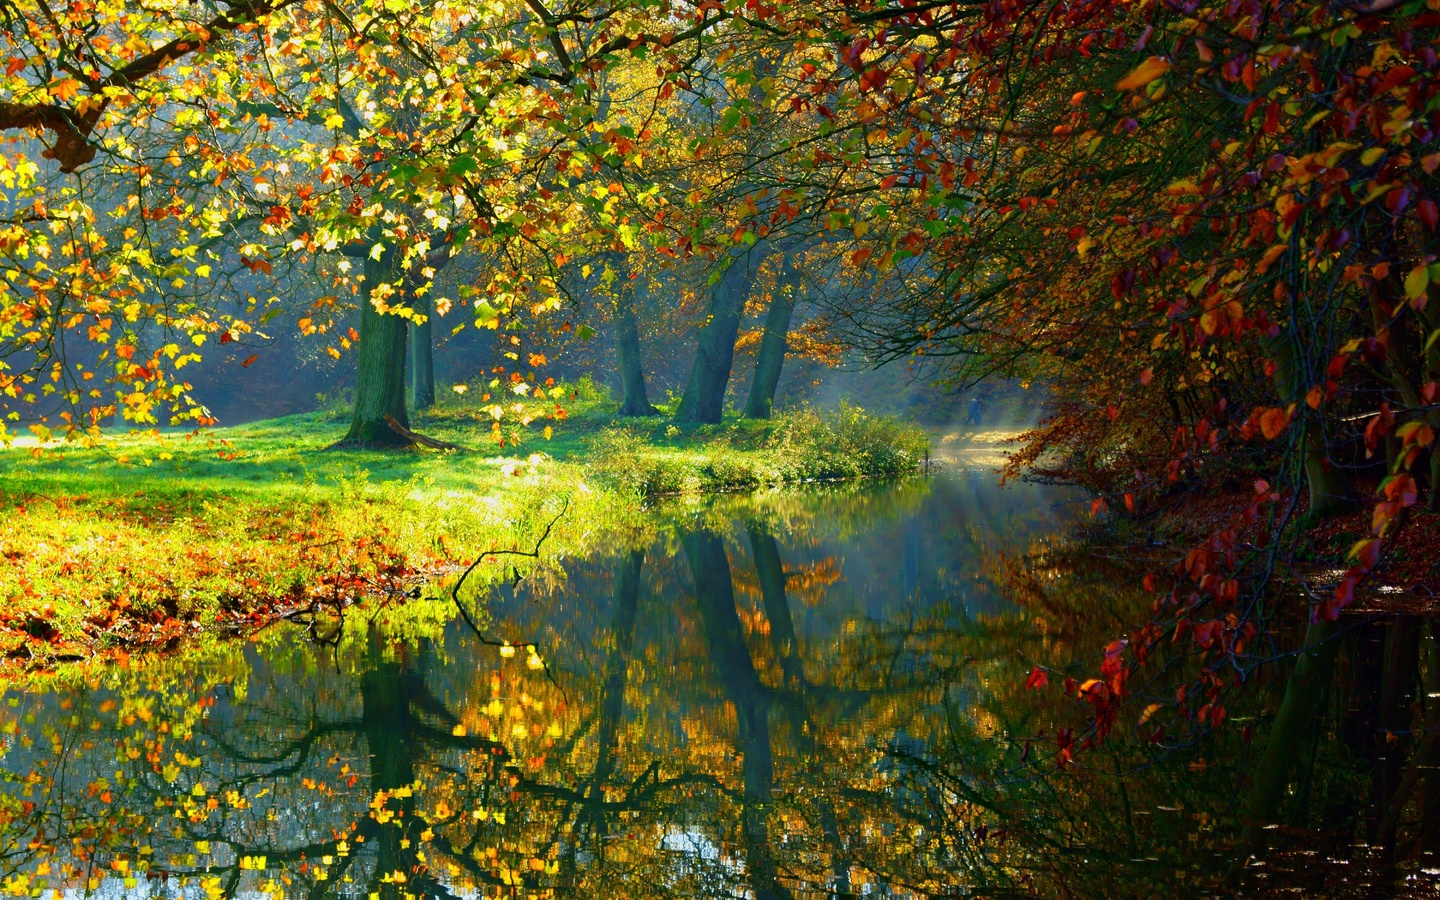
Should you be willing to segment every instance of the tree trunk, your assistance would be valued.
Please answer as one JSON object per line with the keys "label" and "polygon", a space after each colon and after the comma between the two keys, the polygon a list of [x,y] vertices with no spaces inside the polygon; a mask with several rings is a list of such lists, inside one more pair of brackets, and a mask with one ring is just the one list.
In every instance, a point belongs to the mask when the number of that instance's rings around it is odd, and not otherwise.
{"label": "tree trunk", "polygon": [[412,298],[412,306],[417,313],[425,317],[424,323],[414,325],[409,329],[410,347],[411,390],[413,406],[417,411],[431,408],[436,404],[433,359],[433,323],[431,305],[427,296]]}
{"label": "tree trunk", "polygon": [[380,260],[365,259],[358,347],[354,412],[349,430],[340,443],[344,445],[367,447],[392,447],[408,445],[408,440],[390,428],[385,419],[387,414],[405,427],[409,426],[405,396],[406,320],[399,316],[378,312],[369,300],[374,287],[392,277],[391,255],[388,251]]}
{"label": "tree trunk", "polygon": [[805,682],[795,631],[786,593],[786,580],[777,540],[757,524],[751,523],[747,528],[767,618],[770,624],[770,634],[787,686],[799,686]]}
{"label": "tree trunk", "polygon": [[615,573],[615,604],[613,624],[613,645],[606,663],[606,679],[597,733],[598,755],[589,798],[598,799],[603,797],[603,786],[613,773],[617,763],[616,750],[623,711],[627,670],[632,648],[644,554],[644,549],[633,549],[620,558]]}
{"label": "tree trunk", "polygon": [[722,538],[712,532],[702,531],[683,536],[682,542],[692,571],[709,657],[736,708],[738,722],[737,749],[741,753],[744,789],[741,816],[751,892],[759,900],[790,900],[792,894],[782,883],[770,844],[768,821],[773,789],[773,759],[769,725],[770,695],[754,667],[736,609],[729,565]]}
{"label": "tree trunk", "polygon": [[675,417],[677,422],[717,424],[722,421],[725,395],[732,368],[735,342],[744,308],[760,257],[752,250],[731,258],[731,263],[711,291],[710,318],[701,331],[694,366]]}
{"label": "tree trunk", "polygon": [[1291,766],[1318,717],[1332,673],[1338,642],[1334,638],[1337,627],[1334,622],[1314,621],[1307,628],[1302,649],[1288,678],[1284,696],[1268,738],[1265,751],[1256,770],[1246,809],[1246,823],[1242,842],[1252,845],[1262,833],[1261,828],[1275,819],[1289,781]]}
{"label": "tree trunk", "polygon": [[1440,448],[1432,446],[1430,450],[1430,491],[1427,503],[1427,512],[1440,512]]}
{"label": "tree trunk", "polygon": [[[767,315],[765,329],[757,358],[754,378],[745,411],[746,417],[763,419],[771,416],[776,391],[787,349],[787,335],[795,304],[792,293],[788,289],[788,284],[782,283],[778,288]],[[789,274],[792,270],[787,262],[785,272]],[[781,282],[789,282],[783,276]]]}
{"label": "tree trunk", "polygon": [[655,412],[648,399],[642,362],[634,295],[626,286],[621,286],[617,301],[615,321],[618,353],[623,392],[623,399],[618,412],[620,416],[648,416]]}
{"label": "tree trunk", "polygon": [[618,744],[624,709],[624,699],[636,618],[644,549],[634,549],[619,558],[615,572],[615,602],[612,629],[613,644],[606,662],[606,672],[597,728],[597,757],[593,774],[585,794],[587,804],[579,818],[582,839],[589,838],[598,846],[602,844],[605,833],[604,789],[619,763]]}
{"label": "tree trunk", "polygon": [[1371,736],[1375,748],[1372,764],[1372,800],[1369,821],[1369,840],[1383,847],[1393,835],[1393,828],[1387,838],[1383,836],[1387,808],[1401,781],[1405,757],[1412,743],[1412,713],[1415,691],[1419,684],[1419,657],[1422,626],[1420,618],[1411,616],[1395,616],[1386,623],[1382,680],[1376,727]]}
{"label": "tree trunk", "polygon": [[[415,759],[418,750],[407,682],[409,674],[402,663],[383,660],[378,637],[372,628],[370,636],[370,668],[362,675],[360,686],[363,728],[369,753],[369,785],[371,793],[388,792],[413,785],[415,780]],[[401,893],[397,885],[380,881],[395,871],[409,871],[414,862],[414,847],[418,841],[413,797],[398,797],[391,794],[381,808],[395,816],[394,825],[375,829],[368,837],[376,853],[376,870],[370,882],[371,895],[399,900]]]}
{"label": "tree trunk", "polygon": [[1301,450],[1309,493],[1308,516],[1313,520],[1324,519],[1353,510],[1359,505],[1348,474],[1330,464],[1322,423],[1307,416],[1304,398],[1305,391],[1304,376],[1291,340],[1284,335],[1269,342],[1277,369],[1274,378],[1281,404],[1296,404],[1302,423]]}

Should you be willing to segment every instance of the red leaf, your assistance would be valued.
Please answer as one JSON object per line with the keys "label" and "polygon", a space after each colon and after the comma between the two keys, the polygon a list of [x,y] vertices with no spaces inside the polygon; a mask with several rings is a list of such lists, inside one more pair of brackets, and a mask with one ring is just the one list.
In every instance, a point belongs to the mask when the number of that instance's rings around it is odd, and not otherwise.
{"label": "red leaf", "polygon": [[258,354],[253,354],[242,362],[242,367],[247,368],[253,363],[255,362],[258,357]]}
{"label": "red leaf", "polygon": [[1223,633],[1224,623],[1218,619],[1213,619],[1207,622],[1193,626],[1193,641],[1203,648],[1209,648],[1218,637]]}
{"label": "red leaf", "polygon": [[1424,199],[1417,204],[1417,215],[1428,230],[1435,231],[1440,223],[1440,211],[1435,202],[1429,199]]}
{"label": "red leaf", "polygon": [[1035,666],[1026,681],[1026,687],[1030,689],[1039,689],[1045,687],[1048,683],[1048,676],[1046,672],[1039,667]]}
{"label": "red leaf", "polygon": [[1353,546],[1348,554],[1350,558],[1357,560],[1359,568],[1363,571],[1369,571],[1378,563],[1381,547],[1381,540],[1374,538],[1369,538],[1358,542]]}

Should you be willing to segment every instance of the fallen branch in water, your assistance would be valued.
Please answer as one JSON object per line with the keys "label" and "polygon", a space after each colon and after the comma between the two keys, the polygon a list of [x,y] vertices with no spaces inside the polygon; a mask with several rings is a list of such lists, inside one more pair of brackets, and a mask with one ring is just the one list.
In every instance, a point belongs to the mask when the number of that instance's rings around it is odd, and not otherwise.
{"label": "fallen branch in water", "polygon": [[[548,524],[530,551],[514,549],[491,549],[484,552],[464,570],[452,588],[452,599],[463,619],[481,643],[490,646],[523,648],[534,658],[539,660],[548,680],[564,694],[564,690],[555,678],[544,658],[539,655],[536,643],[499,640],[488,637],[480,630],[460,599],[459,592],[465,581],[485,558],[504,555],[538,559],[542,545],[549,537],[554,527],[568,510],[568,497],[562,508]],[[518,585],[522,578],[518,570],[513,568],[512,588]]]}

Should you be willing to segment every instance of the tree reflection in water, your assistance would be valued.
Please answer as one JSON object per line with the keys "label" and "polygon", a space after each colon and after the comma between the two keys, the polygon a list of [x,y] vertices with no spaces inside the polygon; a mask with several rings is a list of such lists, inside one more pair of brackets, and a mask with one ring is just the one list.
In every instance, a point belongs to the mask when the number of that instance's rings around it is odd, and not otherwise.
{"label": "tree reflection in water", "polygon": [[[1236,802],[1251,749],[1237,726],[1197,747],[1154,748],[1147,733],[1120,734],[1063,770],[1053,766],[1053,734],[1083,714],[1057,695],[1023,687],[1032,664],[1062,666],[1102,645],[1146,598],[1123,566],[1072,553],[1043,494],[997,491],[966,477],[897,488],[869,488],[663,510],[632,545],[530,574],[519,591],[494,597],[491,626],[537,637],[554,677],[476,641],[427,600],[348,627],[338,648],[309,645],[297,630],[39,682],[6,695],[0,825],[4,886],[13,892],[239,896],[743,897],[1131,896],[1239,890],[1256,893],[1345,868],[1354,895],[1418,882],[1421,854],[1434,851],[1436,807],[1434,718],[1440,667],[1430,624],[1406,618],[1351,635],[1339,655],[1329,730],[1308,754],[1266,864],[1235,872]],[[1259,688],[1235,719],[1251,722],[1274,697]]]}

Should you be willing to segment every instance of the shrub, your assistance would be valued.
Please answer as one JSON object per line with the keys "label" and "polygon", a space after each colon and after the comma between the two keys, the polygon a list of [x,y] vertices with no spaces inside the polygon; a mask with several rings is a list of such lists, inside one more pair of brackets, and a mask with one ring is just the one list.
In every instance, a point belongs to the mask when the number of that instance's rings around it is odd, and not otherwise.
{"label": "shrub", "polygon": [[[685,493],[748,490],[776,484],[868,477],[896,477],[913,473],[928,448],[928,439],[918,427],[891,417],[873,415],[849,404],[825,412],[808,408],[785,413],[767,422],[741,420],[691,431],[691,446],[660,446],[639,429],[618,425],[603,429],[592,438],[587,453],[590,471],[602,482],[647,496]],[[679,434],[671,426],[662,433],[671,440]]]}

